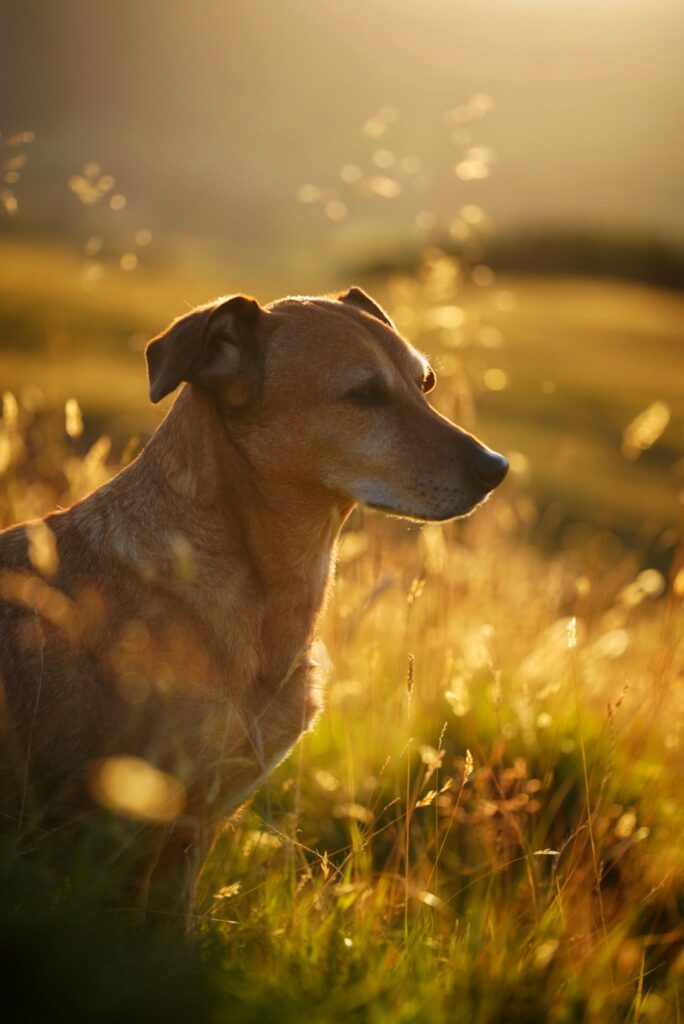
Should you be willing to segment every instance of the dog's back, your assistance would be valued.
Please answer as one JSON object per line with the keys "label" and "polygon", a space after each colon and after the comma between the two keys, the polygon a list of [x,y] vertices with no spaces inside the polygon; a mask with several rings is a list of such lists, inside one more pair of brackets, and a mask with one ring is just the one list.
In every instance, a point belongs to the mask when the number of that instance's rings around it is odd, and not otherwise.
{"label": "dog's back", "polygon": [[[4,803],[15,803],[18,789],[22,804],[49,795],[49,808],[56,813],[62,799],[72,805],[83,785],[82,768],[85,763],[108,752],[122,709],[121,698],[107,669],[107,659],[102,657],[104,646],[116,624],[97,614],[97,605],[105,612],[94,582],[106,569],[98,564],[98,556],[70,527],[69,512],[50,517],[40,529],[48,531],[57,563],[53,572],[41,572],[32,560],[28,529],[18,526],[0,533],[0,681],[4,698],[2,712],[4,733],[13,756],[4,766]],[[82,565],[89,566],[89,590],[84,588]],[[135,599],[135,588],[130,588],[128,608]],[[123,606],[118,602],[111,602],[111,612]]]}

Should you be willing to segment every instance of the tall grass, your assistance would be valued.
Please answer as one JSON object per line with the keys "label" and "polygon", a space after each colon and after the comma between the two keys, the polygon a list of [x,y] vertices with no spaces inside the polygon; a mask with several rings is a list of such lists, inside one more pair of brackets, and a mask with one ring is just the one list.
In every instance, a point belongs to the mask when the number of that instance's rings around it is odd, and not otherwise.
{"label": "tall grass", "polygon": [[[24,1020],[194,1019],[198,1020],[542,1022],[680,1021],[684,961],[683,663],[681,642],[684,577],[676,562],[670,579],[602,548],[601,535],[580,551],[547,556],[524,542],[531,500],[511,483],[469,522],[419,528],[357,511],[342,541],[336,590],[322,628],[318,657],[330,670],[328,706],[318,723],[222,835],[203,869],[190,929],[162,916],[142,922],[133,908],[117,902],[118,866],[98,863],[97,850],[75,850],[56,867],[12,845],[4,850],[0,937],[14,979],[9,996]],[[30,390],[21,401],[6,392],[0,433],[0,521],[5,525],[67,503],[101,483],[133,450],[111,452],[107,438],[86,444],[73,402],[64,416],[32,403]]]}

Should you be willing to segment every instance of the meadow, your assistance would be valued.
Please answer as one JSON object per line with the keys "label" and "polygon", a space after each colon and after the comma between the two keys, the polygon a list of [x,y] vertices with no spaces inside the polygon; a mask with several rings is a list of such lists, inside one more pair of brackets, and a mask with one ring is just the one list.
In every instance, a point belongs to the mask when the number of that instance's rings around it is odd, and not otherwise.
{"label": "meadow", "polygon": [[[20,1019],[268,1021],[536,1024],[681,1021],[684,974],[684,770],[683,565],[677,553],[684,484],[684,428],[680,379],[684,298],[676,293],[617,281],[466,274],[456,260],[431,248],[416,271],[361,283],[394,315],[399,328],[434,359],[439,381],[434,403],[511,459],[511,476],[484,509],[465,522],[422,527],[357,510],[343,535],[335,590],[322,627],[318,656],[329,669],[327,710],[226,832],[205,864],[189,930],[180,922],[142,918],[134,907],[113,905],[117,865],[93,864],[89,850],[73,850],[69,867],[38,864],[19,844],[3,849],[0,941]],[[0,382],[4,394],[0,441],[0,526],[79,498],[132,458],[161,415],[147,404],[142,354],[144,342],[190,302],[251,285],[263,301],[267,282],[233,281],[204,267],[143,267],[130,275],[103,263],[95,276],[78,254],[62,247],[8,243],[2,247]]]}

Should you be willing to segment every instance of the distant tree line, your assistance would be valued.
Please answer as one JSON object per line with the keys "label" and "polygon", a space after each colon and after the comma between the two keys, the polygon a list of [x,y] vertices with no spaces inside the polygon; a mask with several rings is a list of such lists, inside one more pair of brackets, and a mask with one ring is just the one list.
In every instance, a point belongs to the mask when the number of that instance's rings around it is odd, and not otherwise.
{"label": "distant tree line", "polygon": [[[522,229],[487,240],[484,262],[495,271],[542,274],[563,274],[628,279],[676,290],[684,290],[684,245],[647,233],[594,230],[587,228],[547,228],[543,229]],[[396,270],[413,271],[421,261],[418,247],[407,247],[402,251],[367,261],[365,266],[346,268],[357,273],[375,274]],[[468,260],[467,254],[460,245],[448,239],[439,246],[445,251]]]}

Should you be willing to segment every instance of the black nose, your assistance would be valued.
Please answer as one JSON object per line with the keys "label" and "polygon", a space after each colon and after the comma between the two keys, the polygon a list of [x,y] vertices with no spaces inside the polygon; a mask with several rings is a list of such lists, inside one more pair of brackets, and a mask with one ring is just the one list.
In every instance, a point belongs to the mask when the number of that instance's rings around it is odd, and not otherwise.
{"label": "black nose", "polygon": [[499,485],[505,477],[509,467],[507,458],[481,445],[473,459],[472,466],[474,474],[478,480],[490,489]]}

